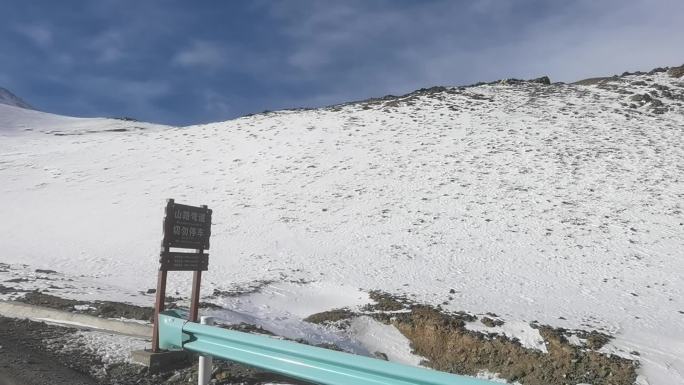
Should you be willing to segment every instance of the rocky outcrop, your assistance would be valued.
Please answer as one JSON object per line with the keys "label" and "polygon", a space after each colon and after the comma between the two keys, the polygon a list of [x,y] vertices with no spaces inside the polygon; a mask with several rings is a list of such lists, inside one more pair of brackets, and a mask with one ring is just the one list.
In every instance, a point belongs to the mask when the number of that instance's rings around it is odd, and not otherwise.
{"label": "rocky outcrop", "polygon": [[670,76],[675,78],[679,78],[683,76],[684,76],[684,65],[677,67],[673,67],[671,68],[667,71]]}

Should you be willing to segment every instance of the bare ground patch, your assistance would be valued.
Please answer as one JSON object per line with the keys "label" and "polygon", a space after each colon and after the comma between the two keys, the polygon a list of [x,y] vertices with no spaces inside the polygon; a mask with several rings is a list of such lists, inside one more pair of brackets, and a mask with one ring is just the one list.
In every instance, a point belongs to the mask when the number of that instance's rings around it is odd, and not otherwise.
{"label": "bare ground patch", "polygon": [[[146,367],[137,364],[121,363],[107,364],[98,356],[85,349],[64,350],[60,342],[71,337],[78,330],[71,328],[51,325],[41,322],[0,317],[0,339],[3,343],[0,352],[0,378],[28,385],[95,385],[156,385],[160,384],[175,385],[197,383],[197,357],[192,357],[183,368],[160,373],[150,373]],[[282,384],[305,385],[305,383],[235,363],[215,359],[212,375],[212,384],[221,385],[239,384],[256,385],[277,383]]]}
{"label": "bare ground patch", "polygon": [[[599,353],[600,348],[612,338],[608,335],[595,331],[574,331],[537,324],[529,325],[538,330],[544,340],[548,353],[524,347],[519,341],[499,334],[471,331],[466,328],[466,323],[478,320],[476,316],[465,313],[449,313],[435,307],[411,303],[404,298],[400,298],[374,291],[371,296],[377,303],[364,307],[361,313],[354,313],[345,308],[312,315],[305,320],[311,322],[339,326],[348,323],[351,318],[361,315],[370,316],[381,322],[395,326],[410,342],[414,353],[427,358],[423,365],[439,370],[458,374],[475,375],[484,370],[493,373],[498,373],[499,377],[512,382],[517,381],[525,385],[560,385],[586,383],[596,385],[632,385],[636,379],[637,362],[616,356]],[[481,318],[480,322],[499,325],[504,323],[493,315]],[[568,335],[575,335],[584,340],[582,345],[574,345],[568,341]]]}
{"label": "bare ground patch", "polygon": [[27,292],[24,297],[16,299],[17,301],[29,304],[52,308],[65,311],[82,313],[107,318],[125,318],[150,321],[154,313],[153,308],[149,307],[143,307],[124,303],[107,301],[83,301],[67,299],[37,291]]}
{"label": "bare ground patch", "polygon": [[[504,322],[492,312],[480,317],[463,312],[447,312],[440,308],[417,304],[406,298],[375,291],[369,294],[375,302],[362,307],[359,312],[348,309],[336,309],[311,315],[304,320],[313,323],[330,325],[343,329],[349,327],[352,318],[363,315],[372,317],[383,323],[395,326],[408,339],[415,354],[427,358],[423,365],[439,370],[458,374],[475,375],[484,370],[498,374],[500,378],[526,385],[552,385],[588,383],[595,385],[632,385],[636,378],[637,362],[623,358],[598,352],[612,337],[597,331],[576,331],[535,324],[529,325],[538,330],[545,343],[548,353],[525,347],[516,339],[493,333],[468,330],[466,323],[477,321],[489,327],[501,326]],[[126,304],[102,301],[89,302],[66,299],[34,291],[26,294],[22,302],[105,317],[121,317],[141,319],[150,319],[153,309]],[[135,378],[148,378],[155,383],[178,383],[196,380],[196,369],[191,367],[173,373],[152,375],[134,365],[123,364],[108,368],[107,373],[117,378],[128,376]],[[238,379],[246,383],[256,384],[270,377],[266,374],[219,361],[213,377],[219,382]],[[229,329],[258,334],[272,334],[266,330],[250,324],[222,325]],[[337,346],[316,345],[339,351]],[[572,335],[576,337],[574,344],[567,339]],[[576,346],[577,338],[582,342]],[[302,343],[307,341],[295,340]]]}

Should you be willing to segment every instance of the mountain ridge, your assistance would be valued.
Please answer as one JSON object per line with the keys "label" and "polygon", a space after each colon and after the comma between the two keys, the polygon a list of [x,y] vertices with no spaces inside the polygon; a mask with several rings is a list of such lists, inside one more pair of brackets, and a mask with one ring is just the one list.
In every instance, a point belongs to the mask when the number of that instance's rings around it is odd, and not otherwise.
{"label": "mountain ridge", "polygon": [[[335,108],[343,106],[365,103],[380,102],[424,94],[446,91],[450,89],[465,89],[485,85],[508,84],[508,85],[533,83],[545,85],[552,85],[567,84],[563,82],[552,82],[548,76],[544,75],[538,78],[528,79],[506,78],[485,82],[477,82],[472,84],[451,86],[437,85],[429,87],[423,87],[401,95],[388,94],[383,96],[355,100],[327,105],[319,107],[294,107],[286,108],[274,111],[266,110],[259,112],[248,113],[229,120],[281,111],[303,111],[330,108]],[[612,81],[632,75],[651,75],[664,72],[667,72],[669,76],[676,78],[684,77],[684,65],[671,67],[657,67],[649,71],[624,72],[620,75],[604,76],[587,78],[568,83],[574,85],[593,85],[600,84]],[[0,87],[0,104],[3,104],[26,109],[35,110],[35,108],[16,95],[6,88]],[[92,118],[115,119],[127,121],[137,121],[137,119],[129,117],[88,117]],[[222,121],[213,122],[198,124],[191,124],[187,126],[217,123]]]}
{"label": "mountain ridge", "polygon": [[[25,278],[21,290],[34,290],[45,282],[35,279],[35,269],[57,269],[69,283],[49,290],[55,295],[115,299],[137,304],[148,303],[158,268],[159,225],[167,197],[192,205],[207,204],[213,210],[211,265],[202,290],[208,295],[253,286],[255,282],[311,282],[323,284],[333,292],[356,298],[353,289],[380,290],[453,311],[500,314],[506,324],[537,322],[555,327],[599,329],[615,336],[609,351],[639,360],[650,384],[684,383],[683,286],[679,272],[684,270],[682,220],[684,145],[684,81],[663,71],[611,78],[590,85],[505,81],[470,87],[430,88],[407,96],[303,111],[280,111],[203,125],[143,130],[140,122],[69,118],[0,105],[0,126],[14,124],[15,131],[0,140],[0,211],[9,220],[0,222],[5,263],[17,266],[11,278]],[[169,282],[168,292],[186,293],[192,278],[186,275]]]}
{"label": "mountain ridge", "polygon": [[22,99],[14,94],[6,88],[0,87],[0,104],[3,104],[7,105],[27,109],[34,110],[36,109]]}

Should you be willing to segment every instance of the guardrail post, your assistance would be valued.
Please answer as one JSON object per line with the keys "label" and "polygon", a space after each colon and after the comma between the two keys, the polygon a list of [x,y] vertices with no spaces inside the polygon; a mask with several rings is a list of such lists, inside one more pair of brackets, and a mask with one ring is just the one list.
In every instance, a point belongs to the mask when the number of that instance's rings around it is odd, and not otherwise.
{"label": "guardrail post", "polygon": [[[211,377],[213,360],[211,355],[199,354],[198,373],[198,385],[208,385]],[[204,325],[214,325],[215,321],[214,317],[204,316],[200,316],[200,323]]]}

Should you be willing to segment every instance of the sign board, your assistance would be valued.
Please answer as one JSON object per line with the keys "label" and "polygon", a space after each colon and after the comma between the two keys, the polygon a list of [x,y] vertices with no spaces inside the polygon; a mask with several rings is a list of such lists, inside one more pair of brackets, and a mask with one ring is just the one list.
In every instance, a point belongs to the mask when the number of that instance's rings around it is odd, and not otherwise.
{"label": "sign board", "polygon": [[[193,206],[178,204],[172,199],[168,199],[163,224],[163,230],[162,249],[160,255],[160,267],[158,273],[152,341],[152,352],[159,352],[159,315],[165,307],[167,271],[193,271],[193,276],[190,309],[188,316],[189,321],[197,323],[200,297],[200,288],[202,271],[208,271],[208,254],[203,252],[209,249],[209,242],[211,230],[212,211],[205,206]],[[194,249],[194,252],[172,252],[170,248]]]}
{"label": "sign board", "polygon": [[210,247],[209,243],[211,226],[211,219],[212,211],[205,206],[199,207],[177,204],[173,200],[169,200],[166,207],[164,222],[164,232],[162,244],[163,247],[198,249],[206,250]]}
{"label": "sign board", "polygon": [[191,253],[169,252],[161,253],[160,262],[160,270],[171,271],[208,271],[208,254],[202,253],[203,254]]}

